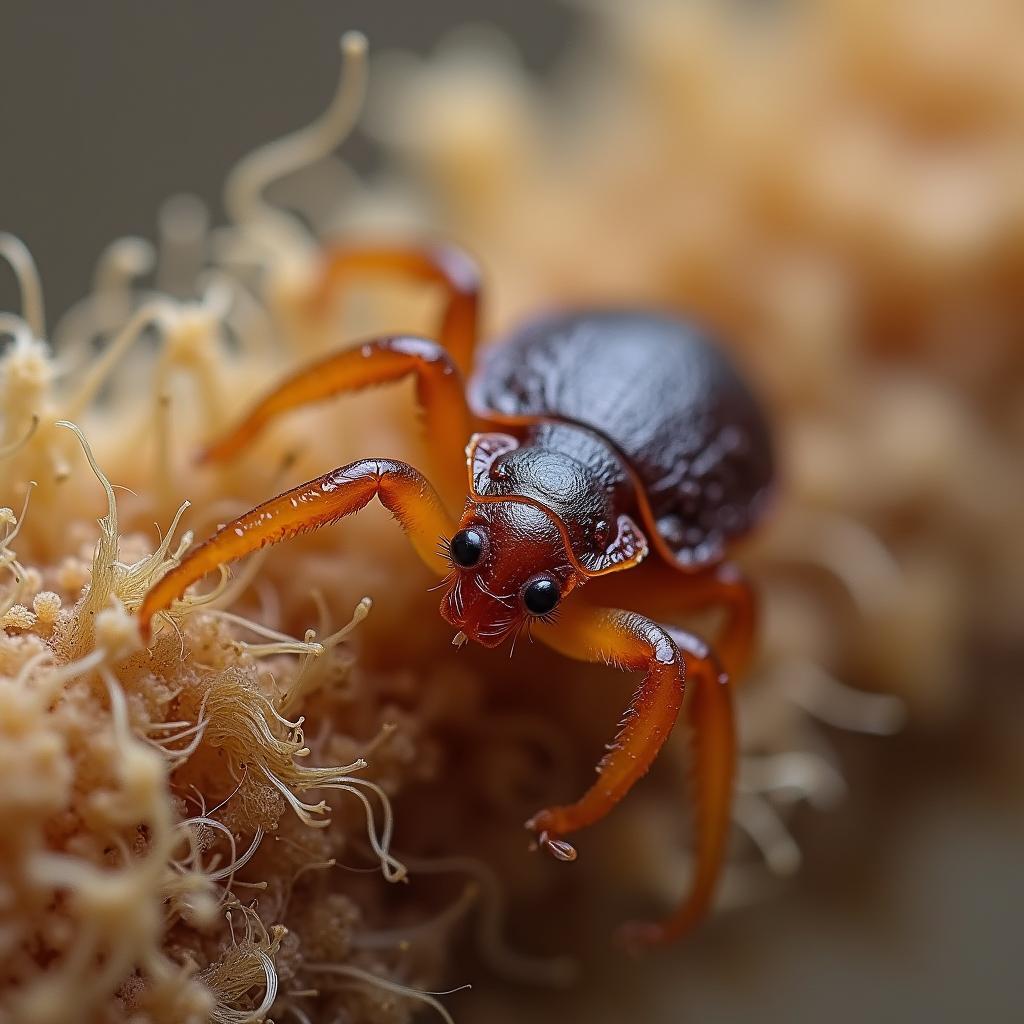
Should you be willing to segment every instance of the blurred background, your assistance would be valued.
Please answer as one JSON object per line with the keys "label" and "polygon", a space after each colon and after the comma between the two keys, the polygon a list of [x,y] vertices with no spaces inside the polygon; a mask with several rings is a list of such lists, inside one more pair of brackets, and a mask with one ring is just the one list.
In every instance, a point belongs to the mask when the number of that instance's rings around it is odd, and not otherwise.
{"label": "blurred background", "polygon": [[[1017,939],[1024,902],[1024,696],[1020,690],[1024,436],[1024,30],[1017,4],[821,3],[624,4],[597,16],[583,4],[487,0],[319,2],[34,3],[6,0],[0,9],[0,228],[22,237],[38,261],[53,316],[89,289],[97,254],[119,234],[155,235],[159,205],[174,192],[196,193],[221,221],[221,183],[244,153],[316,116],[335,87],[339,33],[359,27],[382,58],[371,73],[371,110],[343,154],[365,180],[380,183],[354,221],[399,208],[471,245],[493,275],[495,324],[553,296],[691,306],[733,333],[757,386],[780,412],[782,457],[806,506],[849,514],[893,556],[903,577],[902,599],[884,593],[866,627],[826,646],[848,684],[898,695],[910,712],[901,733],[877,737],[825,726],[849,793],[827,813],[796,812],[790,823],[802,851],[802,868],[766,901],[725,914],[683,946],[635,962],[608,954],[595,936],[580,987],[566,994],[504,990],[476,967],[453,965],[451,983],[473,980],[476,991],[448,1002],[460,1021],[915,1021],[1019,1021],[1024,1014]],[[750,556],[773,573],[791,549],[776,535]],[[0,272],[0,307],[11,308],[15,287]],[[450,36],[470,20],[488,31]],[[783,292],[796,310],[771,307]]]}
{"label": "blurred background", "polygon": [[[312,2],[286,6],[260,0],[212,6],[199,0],[143,8],[131,2],[39,5],[15,0],[0,11],[7,52],[0,72],[5,98],[0,113],[4,132],[3,209],[5,229],[25,238],[40,265],[55,313],[86,292],[97,253],[114,237],[128,233],[154,234],[158,206],[173,193],[192,192],[204,198],[222,221],[221,191],[227,170],[256,145],[292,130],[321,111],[337,80],[337,38],[349,26],[366,31],[375,49],[398,47],[426,54],[455,27],[482,20],[506,30],[534,69],[548,68],[570,36],[572,10],[559,4],[485,5],[466,0],[430,4]],[[374,148],[358,135],[346,147],[346,157],[365,172],[376,165]]]}

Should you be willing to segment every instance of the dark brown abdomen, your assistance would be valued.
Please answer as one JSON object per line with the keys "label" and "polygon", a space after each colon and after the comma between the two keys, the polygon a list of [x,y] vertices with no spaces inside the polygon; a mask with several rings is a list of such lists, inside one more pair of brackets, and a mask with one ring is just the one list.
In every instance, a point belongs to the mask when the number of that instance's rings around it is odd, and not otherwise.
{"label": "dark brown abdomen", "polygon": [[623,311],[595,311],[558,314],[534,320],[488,352],[470,387],[471,401],[481,415],[500,418],[547,417],[581,424],[603,435],[630,464],[647,496],[652,522],[647,522],[683,566],[697,568],[720,560],[729,540],[747,531],[758,518],[773,480],[773,461],[769,430],[762,411],[723,350],[698,326],[658,314]]}

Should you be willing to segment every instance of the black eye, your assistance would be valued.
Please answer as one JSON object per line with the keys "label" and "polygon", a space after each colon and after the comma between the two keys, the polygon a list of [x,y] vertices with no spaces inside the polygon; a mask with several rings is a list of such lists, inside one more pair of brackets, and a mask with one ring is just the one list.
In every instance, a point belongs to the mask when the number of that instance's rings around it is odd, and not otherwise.
{"label": "black eye", "polygon": [[463,567],[471,567],[479,561],[483,553],[485,543],[483,535],[479,530],[471,528],[459,531],[452,539],[450,545],[451,556],[455,563]]}
{"label": "black eye", "polygon": [[523,592],[523,601],[526,608],[532,615],[543,615],[552,611],[558,603],[560,595],[557,583],[549,577],[538,577],[527,584]]}

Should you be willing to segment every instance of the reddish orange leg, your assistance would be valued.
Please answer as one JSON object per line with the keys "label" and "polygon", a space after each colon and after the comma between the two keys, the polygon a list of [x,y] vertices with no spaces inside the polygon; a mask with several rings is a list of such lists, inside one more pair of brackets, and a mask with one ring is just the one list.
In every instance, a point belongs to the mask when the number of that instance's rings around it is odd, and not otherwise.
{"label": "reddish orange leg", "polygon": [[728,835],[735,751],[733,716],[728,679],[704,643],[680,630],[669,630],[636,613],[567,604],[558,623],[542,627],[539,633],[545,643],[564,654],[580,660],[609,663],[625,669],[646,669],[646,675],[627,711],[624,724],[598,768],[598,780],[576,803],[543,810],[526,825],[563,857],[568,849],[562,837],[603,818],[647,771],[673,727],[683,699],[684,678],[692,691],[685,710],[694,735],[694,774],[696,794],[697,865],[690,893],[675,914],[660,924],[628,925],[626,937],[630,943],[647,945],[671,941],[698,923],[710,906]]}
{"label": "reddish orange leg", "polygon": [[398,380],[410,374],[416,375],[417,401],[423,410],[426,432],[431,439],[443,492],[448,500],[461,506],[466,488],[465,446],[470,432],[470,414],[465,400],[463,379],[446,351],[438,343],[415,337],[383,337],[332,354],[299,370],[279,384],[252,407],[241,422],[204,452],[201,461],[225,461],[235,456],[254,439],[271,420],[291,410],[339,395]]}
{"label": "reddish orange leg", "polygon": [[631,947],[668,943],[692,930],[710,910],[730,835],[732,798],[737,749],[732,692],[729,675],[725,673],[714,653],[700,638],[673,627],[665,626],[685,660],[688,696],[683,708],[690,732],[692,782],[694,807],[695,865],[688,895],[671,916],[660,923],[634,922],[623,927],[623,937]]}
{"label": "reddish orange leg", "polygon": [[725,619],[715,642],[715,650],[720,664],[735,683],[744,677],[755,648],[758,605],[756,592],[736,564],[728,563],[694,574],[685,574],[659,561],[651,559],[637,570],[592,582],[588,589],[588,600],[601,600],[606,597],[638,609],[660,621],[681,614],[696,612],[719,606],[725,610]]}
{"label": "reddish orange leg", "polygon": [[475,262],[466,252],[450,244],[435,244],[419,246],[378,245],[374,246],[334,246],[325,250],[319,279],[310,297],[310,306],[314,311],[321,310],[355,277],[368,274],[393,275],[442,286],[446,296],[438,337],[462,373],[468,377],[479,332],[480,290],[480,274]]}
{"label": "reddish orange leg", "polygon": [[718,661],[731,680],[737,681],[743,678],[749,666],[755,647],[758,608],[757,593],[736,564],[726,563],[686,580],[681,584],[677,574],[671,597],[675,608],[679,612],[698,611],[710,606],[719,605],[725,609],[725,621],[714,644]]}
{"label": "reddish orange leg", "polygon": [[556,623],[538,625],[536,633],[548,646],[576,660],[613,664],[625,670],[646,670],[645,678],[633,698],[618,736],[598,767],[598,781],[574,804],[546,809],[534,816],[526,827],[557,839],[600,820],[625,796],[636,781],[646,773],[674,725],[683,698],[684,670],[683,658],[666,631],[641,615],[619,610],[594,608],[586,604],[566,602]]}
{"label": "reddish orange leg", "polygon": [[146,594],[138,613],[140,631],[144,640],[148,639],[153,616],[169,607],[189,586],[214,569],[264,547],[331,524],[365,507],[375,495],[405,530],[422,561],[440,576],[450,570],[446,559],[436,550],[439,536],[451,536],[456,527],[430,483],[415,469],[399,461],[368,459],[352,463],[292,489],[264,503],[225,526],[189,554]]}

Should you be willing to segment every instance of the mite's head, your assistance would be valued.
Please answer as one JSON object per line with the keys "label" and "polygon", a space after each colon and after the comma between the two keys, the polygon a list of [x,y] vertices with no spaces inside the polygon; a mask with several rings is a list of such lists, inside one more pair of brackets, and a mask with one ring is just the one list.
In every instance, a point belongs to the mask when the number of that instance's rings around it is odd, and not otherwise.
{"label": "mite's head", "polygon": [[495,647],[536,620],[549,621],[557,614],[558,604],[580,580],[566,550],[559,527],[550,513],[520,500],[469,504],[457,531],[447,544],[452,570],[440,609],[443,618],[471,639],[486,647]]}
{"label": "mite's head", "polygon": [[603,444],[576,430],[571,439],[576,451],[571,456],[558,445],[557,426],[542,426],[534,430],[526,446],[510,435],[495,433],[473,435],[467,451],[470,474],[470,496],[458,530],[447,545],[453,573],[440,611],[443,617],[467,636],[488,647],[494,647],[532,621],[552,619],[561,600],[586,579],[627,568],[640,562],[647,553],[647,540],[621,506],[630,486]]}

